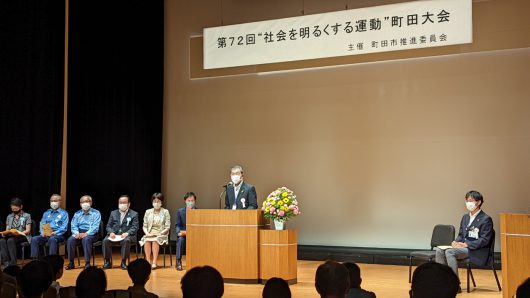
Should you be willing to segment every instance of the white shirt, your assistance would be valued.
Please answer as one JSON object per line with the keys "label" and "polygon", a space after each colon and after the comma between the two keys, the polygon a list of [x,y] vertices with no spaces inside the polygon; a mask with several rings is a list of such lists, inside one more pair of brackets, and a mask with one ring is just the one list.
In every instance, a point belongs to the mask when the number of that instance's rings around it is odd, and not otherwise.
{"label": "white shirt", "polygon": [[119,209],[120,215],[120,225],[122,224],[123,220],[125,217],[128,211],[127,209],[125,212],[123,212],[120,210]]}
{"label": "white shirt", "polygon": [[243,181],[242,181],[237,185],[238,186],[234,185],[234,196],[235,194],[234,199],[235,197],[234,202],[234,203],[232,207],[233,210],[236,210],[237,208],[237,200],[238,194],[242,185]]}
{"label": "white shirt", "polygon": [[481,211],[481,209],[479,209],[473,216],[470,212],[470,220],[467,227],[469,227],[473,221],[474,221],[476,217]]}

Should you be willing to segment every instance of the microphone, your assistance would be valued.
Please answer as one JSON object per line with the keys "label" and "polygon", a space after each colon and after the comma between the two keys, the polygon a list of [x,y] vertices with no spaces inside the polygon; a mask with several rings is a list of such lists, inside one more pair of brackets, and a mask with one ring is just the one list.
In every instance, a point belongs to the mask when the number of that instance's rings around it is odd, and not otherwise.
{"label": "microphone", "polygon": [[233,182],[229,182],[226,184],[222,185],[222,187],[227,188],[229,186],[233,185]]}
{"label": "microphone", "polygon": [[243,198],[241,199],[242,207],[245,208],[246,208],[245,203],[246,202],[245,198]]}

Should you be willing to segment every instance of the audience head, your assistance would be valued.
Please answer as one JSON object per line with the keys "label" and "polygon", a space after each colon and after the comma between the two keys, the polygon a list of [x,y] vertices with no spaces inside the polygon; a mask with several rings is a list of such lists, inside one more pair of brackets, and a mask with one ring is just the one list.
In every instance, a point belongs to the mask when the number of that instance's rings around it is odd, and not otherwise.
{"label": "audience head", "polygon": [[517,298],[530,298],[530,278],[529,278],[524,282],[517,288],[516,295]]}
{"label": "audience head", "polygon": [[348,290],[350,286],[348,269],[344,265],[334,261],[326,261],[325,263],[320,265],[316,271],[315,282],[315,286],[319,294],[323,297],[344,297]]}
{"label": "audience head", "polygon": [[10,202],[11,210],[13,213],[18,214],[22,209],[23,208],[22,201],[20,198],[12,198]]}
{"label": "audience head", "polygon": [[474,211],[478,208],[482,208],[481,207],[484,201],[482,194],[480,192],[472,190],[472,191],[467,192],[465,196],[466,206],[469,211]]}
{"label": "audience head", "polygon": [[360,287],[362,280],[360,273],[360,268],[357,264],[350,262],[346,262],[342,264],[348,269],[349,274],[350,288],[360,288]]}
{"label": "audience head", "polygon": [[181,280],[181,287],[183,295],[183,298],[218,298],[223,296],[224,292],[224,285],[223,278],[219,272],[214,268],[210,266],[204,266],[202,267],[194,267],[185,274]]}
{"label": "audience head", "polygon": [[187,192],[184,196],[184,200],[187,208],[193,208],[195,207],[196,199],[196,195],[192,192]]}
{"label": "audience head", "polygon": [[263,289],[262,296],[264,298],[291,298],[291,292],[289,286],[287,282],[281,278],[270,278],[266,283]]}
{"label": "audience head", "polygon": [[90,266],[82,271],[78,276],[76,282],[76,288],[75,290],[77,298],[87,298],[102,297],[106,291],[107,283],[105,272],[101,269],[94,266]]}
{"label": "audience head", "polygon": [[151,200],[153,207],[153,208],[157,210],[161,208],[163,204],[164,198],[163,194],[157,192],[152,195]]}
{"label": "audience head", "polygon": [[428,262],[417,267],[413,273],[410,293],[410,297],[417,298],[452,298],[456,297],[459,288],[460,282],[458,277],[451,268],[446,265],[433,262]]}
{"label": "audience head", "polygon": [[137,285],[145,285],[146,283],[149,279],[151,272],[151,264],[146,260],[142,258],[141,259],[137,259],[131,262],[130,263],[127,269],[129,276],[134,284]]}
{"label": "audience head", "polygon": [[5,267],[3,271],[4,273],[9,275],[13,277],[17,277],[20,274],[21,270],[19,266],[15,265],[10,265],[6,267]]}
{"label": "audience head", "polygon": [[83,195],[80,199],[80,205],[82,209],[82,210],[86,211],[90,210],[90,209],[92,205],[92,197],[88,195]]}
{"label": "audience head", "polygon": [[40,297],[50,286],[53,280],[53,275],[51,266],[46,262],[38,260],[34,260],[24,266],[21,271],[17,278],[17,281],[22,297],[28,298],[33,297]]}
{"label": "audience head", "polygon": [[57,194],[53,194],[50,198],[50,208],[54,210],[58,209],[60,206],[61,200],[61,196]]}
{"label": "audience head", "polygon": [[63,271],[64,261],[63,257],[58,255],[48,255],[43,258],[45,262],[49,263],[52,269],[53,276],[53,280],[55,281],[60,279],[63,275]]}

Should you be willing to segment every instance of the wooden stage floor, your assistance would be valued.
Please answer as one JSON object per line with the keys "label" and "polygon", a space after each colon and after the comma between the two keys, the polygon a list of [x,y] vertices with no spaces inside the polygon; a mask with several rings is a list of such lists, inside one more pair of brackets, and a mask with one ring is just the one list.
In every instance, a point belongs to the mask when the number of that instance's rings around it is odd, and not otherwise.
{"label": "wooden stage floor", "polygon": [[[378,298],[407,298],[410,287],[408,280],[408,267],[404,266],[360,264],[364,288],[375,292]],[[168,267],[154,270],[146,287],[150,291],[154,292],[161,297],[182,297],[180,286],[180,280],[186,271],[177,271],[174,267],[170,268],[167,260]],[[319,297],[314,287],[314,277],[317,267],[323,262],[317,261],[298,261],[298,284],[290,286],[293,297]],[[475,290],[468,294],[464,292],[456,297],[466,297],[481,298],[490,297],[499,298],[503,296],[497,289],[492,270],[473,270],[477,286]],[[249,285],[225,284],[225,298],[238,297],[242,298],[261,297],[263,285]],[[126,271],[116,268],[106,270],[108,285],[108,289],[126,289],[131,283]],[[73,286],[81,269],[76,269],[65,272],[59,283],[63,286]],[[462,287],[465,288],[465,271],[461,268],[460,275],[463,279]],[[102,266],[102,258],[96,259],[96,265]],[[114,259],[115,265],[119,264],[119,257],[117,254]],[[160,257],[157,265],[162,265],[162,257]],[[498,270],[499,278],[502,274]]]}

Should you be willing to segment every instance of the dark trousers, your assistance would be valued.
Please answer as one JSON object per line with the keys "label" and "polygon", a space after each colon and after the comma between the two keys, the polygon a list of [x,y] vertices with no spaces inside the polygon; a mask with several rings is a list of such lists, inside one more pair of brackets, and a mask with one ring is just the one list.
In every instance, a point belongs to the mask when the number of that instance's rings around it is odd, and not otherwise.
{"label": "dark trousers", "polygon": [[136,242],[136,237],[132,236],[127,236],[126,238],[119,242],[114,242],[109,239],[108,235],[103,241],[102,250],[103,248],[103,257],[108,260],[112,261],[112,246],[115,246],[120,245],[121,247],[121,260],[125,260],[129,258],[130,253],[131,245],[132,242]]}
{"label": "dark trousers", "polygon": [[76,247],[80,244],[82,245],[84,254],[85,263],[89,265],[92,254],[92,245],[96,240],[97,242],[97,235],[92,235],[94,236],[86,236],[86,237],[82,239],[77,239],[73,237],[75,236],[70,236],[67,241],[67,249],[69,261],[72,262],[74,261],[75,251]]}
{"label": "dark trousers", "polygon": [[181,260],[182,255],[185,250],[186,244],[186,238],[184,237],[178,237],[177,241],[176,252],[176,258],[177,260]]}
{"label": "dark trousers", "polygon": [[48,243],[49,253],[49,255],[54,255],[58,254],[58,244],[64,242],[64,236],[58,236],[44,237],[40,235],[32,237],[31,244],[31,257],[34,258],[38,258],[39,256],[39,247]]}
{"label": "dark trousers", "polygon": [[17,236],[9,236],[4,238],[0,238],[0,252],[1,260],[3,264],[16,265],[17,257],[17,246],[24,242],[27,242],[27,237],[19,235]]}

